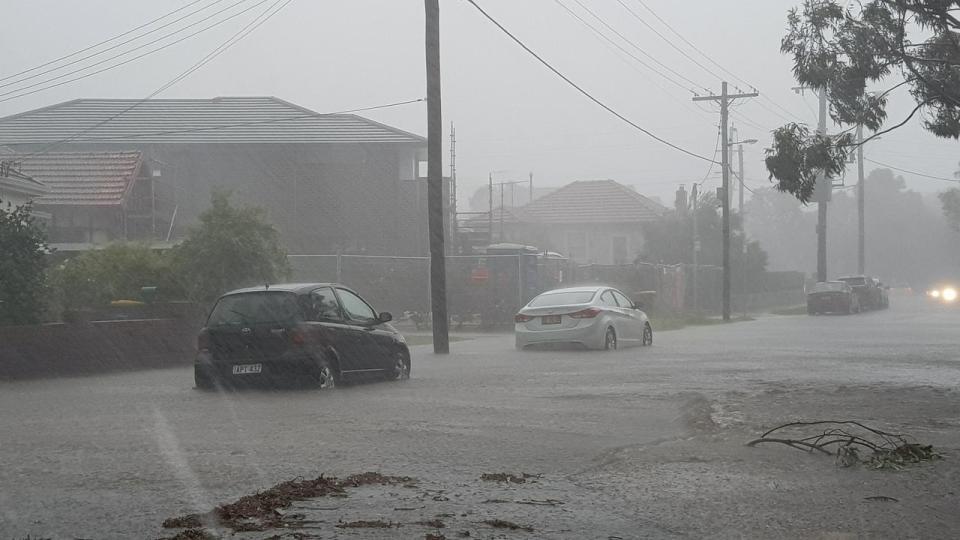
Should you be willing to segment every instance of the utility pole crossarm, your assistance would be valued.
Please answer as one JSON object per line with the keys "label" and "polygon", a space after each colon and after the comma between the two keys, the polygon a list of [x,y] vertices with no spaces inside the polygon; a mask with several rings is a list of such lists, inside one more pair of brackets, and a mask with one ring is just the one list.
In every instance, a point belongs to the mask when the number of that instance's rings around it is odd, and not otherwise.
{"label": "utility pole crossarm", "polygon": [[737,99],[757,97],[759,96],[759,92],[753,92],[751,93],[747,93],[729,94],[725,96],[721,95],[697,96],[691,99],[693,101],[722,101],[724,98],[729,101]]}

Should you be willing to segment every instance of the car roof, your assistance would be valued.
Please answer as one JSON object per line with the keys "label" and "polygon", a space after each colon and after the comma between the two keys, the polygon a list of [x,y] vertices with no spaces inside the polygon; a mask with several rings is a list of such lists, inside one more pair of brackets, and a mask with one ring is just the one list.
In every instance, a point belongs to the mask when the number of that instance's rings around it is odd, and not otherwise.
{"label": "car roof", "polygon": [[596,292],[603,289],[608,289],[613,287],[603,286],[582,286],[578,287],[574,287],[555,289],[543,292],[542,294],[564,293],[569,292]]}
{"label": "car roof", "polygon": [[350,288],[338,283],[310,282],[308,283],[290,283],[268,284],[252,287],[243,288],[230,291],[222,295],[223,296],[256,292],[276,292],[301,293],[305,293],[320,287],[337,287],[350,290]]}
{"label": "car roof", "polygon": [[865,279],[869,277],[865,275],[847,275],[849,276],[844,276],[837,278],[838,280],[853,279]]}

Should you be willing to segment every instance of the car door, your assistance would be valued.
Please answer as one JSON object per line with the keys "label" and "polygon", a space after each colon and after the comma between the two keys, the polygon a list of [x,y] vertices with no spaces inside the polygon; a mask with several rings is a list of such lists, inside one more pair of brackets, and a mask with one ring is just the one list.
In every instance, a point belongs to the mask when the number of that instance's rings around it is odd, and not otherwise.
{"label": "car door", "polygon": [[629,299],[626,295],[617,290],[612,291],[614,297],[628,318],[627,324],[631,327],[630,333],[637,341],[642,340],[644,329],[646,322],[644,313],[634,307],[635,303]]}
{"label": "car door", "polygon": [[336,295],[331,287],[320,287],[312,291],[306,296],[305,300],[311,332],[317,335],[318,340],[324,343],[334,350],[339,360],[341,373],[349,373],[359,369],[362,362],[363,353]]}
{"label": "car door", "polygon": [[378,341],[379,337],[377,333],[379,325],[376,313],[372,307],[356,293],[346,288],[337,288],[336,292],[346,317],[349,331],[357,347],[359,361],[358,370],[369,371],[392,369],[392,357],[384,351]]}
{"label": "car door", "polygon": [[630,319],[625,310],[620,307],[615,298],[612,290],[608,289],[602,291],[598,299],[598,304],[606,310],[612,316],[618,340],[625,344],[630,343],[638,338],[633,329],[630,323]]}

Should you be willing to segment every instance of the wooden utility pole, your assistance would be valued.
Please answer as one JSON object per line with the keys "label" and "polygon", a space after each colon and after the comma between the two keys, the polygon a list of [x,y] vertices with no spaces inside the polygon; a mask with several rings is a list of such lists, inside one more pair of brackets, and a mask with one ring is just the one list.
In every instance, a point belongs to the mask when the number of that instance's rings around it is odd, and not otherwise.
{"label": "wooden utility pole", "polygon": [[863,141],[863,126],[858,124],[856,133],[858,146],[857,150],[858,168],[858,186],[857,190],[858,206],[858,225],[859,229],[858,240],[858,274],[865,275],[865,187],[864,164]]}
{"label": "wooden utility pole", "polygon": [[425,0],[425,44],[427,91],[427,100],[428,220],[431,262],[430,275],[432,317],[433,346],[435,354],[448,354],[449,350],[444,242],[444,223],[442,163],[442,125],[439,14],[439,0]]}
{"label": "wooden utility pole", "polygon": [[[815,192],[815,199],[818,204],[818,212],[817,235],[818,240],[817,259],[817,282],[827,282],[827,205],[830,199],[832,188],[832,180],[826,177],[825,172],[821,172],[818,177]],[[827,102],[826,89],[824,88],[818,92],[819,104],[818,134],[826,135],[826,122]]]}
{"label": "wooden utility pole", "polygon": [[698,203],[699,199],[698,184],[694,183],[691,190],[692,208],[693,238],[693,248],[692,259],[693,263],[692,278],[692,288],[693,306],[694,312],[698,312],[698,261],[700,248],[700,244],[698,228]]}
{"label": "wooden utility pole", "polygon": [[730,257],[730,175],[728,125],[729,105],[734,100],[759,96],[757,92],[728,94],[728,83],[723,80],[721,95],[700,96],[694,97],[692,101],[719,101],[721,112],[721,125],[722,159],[721,158],[723,191],[722,202],[723,269],[722,304],[722,316],[724,321],[730,321],[731,272]]}

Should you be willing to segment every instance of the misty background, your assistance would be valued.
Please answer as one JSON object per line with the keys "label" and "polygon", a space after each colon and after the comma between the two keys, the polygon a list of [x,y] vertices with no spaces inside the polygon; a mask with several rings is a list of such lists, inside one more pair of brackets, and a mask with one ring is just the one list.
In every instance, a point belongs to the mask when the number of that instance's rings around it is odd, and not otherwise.
{"label": "misty background", "polygon": [[[795,0],[743,0],[734,3],[666,1],[488,0],[481,3],[494,17],[565,74],[633,121],[676,144],[709,158],[717,148],[718,107],[690,101],[693,95],[719,91],[721,76],[746,91],[750,88],[726,72],[756,87],[762,97],[737,101],[730,118],[741,139],[756,138],[760,143],[744,147],[746,185],[754,191],[770,186],[762,161],[771,130],[789,121],[816,124],[816,96],[792,91],[791,59],[778,52],[788,10],[799,3]],[[579,179],[614,179],[670,206],[677,186],[706,180],[707,191],[719,185],[719,168],[664,147],[586,100],[516,46],[465,1],[441,2],[444,128],[456,123],[458,202],[463,210],[485,204],[478,194],[492,173],[496,181],[522,180],[533,172],[538,194]],[[331,112],[424,97],[423,5],[415,0],[354,0],[350,2],[294,2],[231,49],[157,98],[273,95],[320,112]],[[97,42],[183,5],[181,1],[91,1],[73,4],[54,0],[8,0],[5,4],[17,19],[0,36],[2,74],[12,74]],[[76,98],[143,98],[198,60],[247,22],[242,16],[164,50],[105,73],[16,99],[0,98],[0,115],[9,115]],[[866,159],[948,180],[960,166],[957,142],[933,138],[917,120],[865,146]],[[810,210],[783,195],[777,203],[782,220],[796,220],[788,242],[777,242],[763,221],[747,219],[747,230],[770,254],[770,267],[810,270],[815,238]],[[879,203],[880,187],[868,193],[868,261],[881,261],[890,241],[899,245],[908,228],[895,226],[908,208],[898,203]],[[949,182],[894,170],[902,181],[903,201],[921,208],[930,226],[915,233],[945,239],[927,246],[950,245],[934,194],[951,186]],[[856,242],[853,192],[840,190],[831,206],[831,258],[840,272]],[[426,132],[423,102],[361,114],[421,135]],[[889,123],[901,120],[913,106],[903,89],[891,95]],[[596,35],[583,20],[620,44],[620,49]],[[844,185],[855,185],[856,168],[850,168]],[[444,164],[449,167],[449,139],[444,137]],[[593,15],[599,16],[630,42],[617,36]],[[640,65],[631,55],[642,58],[660,74]],[[886,167],[867,161],[866,173]],[[683,40],[711,56],[705,58]]]}

